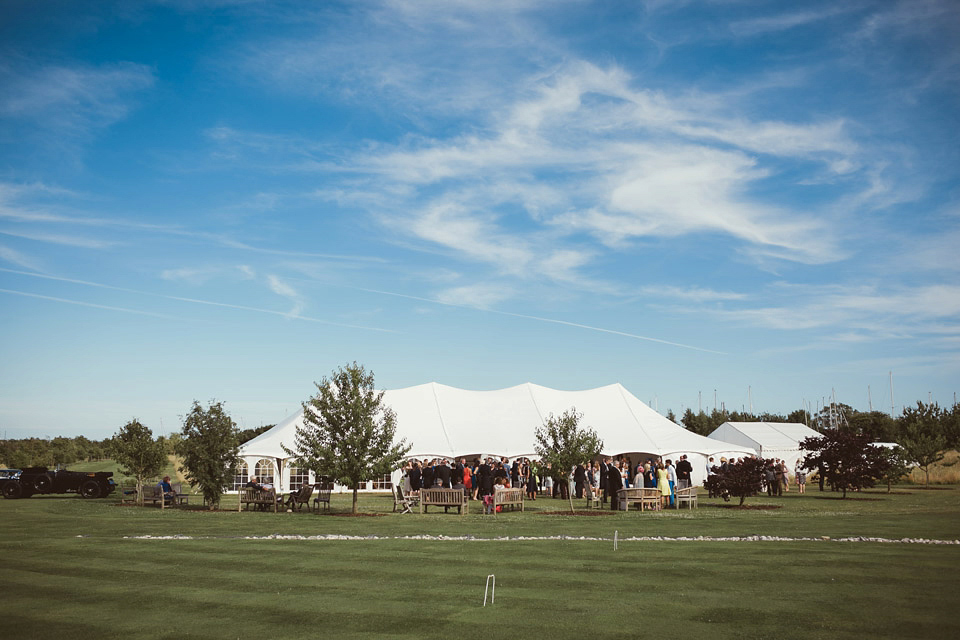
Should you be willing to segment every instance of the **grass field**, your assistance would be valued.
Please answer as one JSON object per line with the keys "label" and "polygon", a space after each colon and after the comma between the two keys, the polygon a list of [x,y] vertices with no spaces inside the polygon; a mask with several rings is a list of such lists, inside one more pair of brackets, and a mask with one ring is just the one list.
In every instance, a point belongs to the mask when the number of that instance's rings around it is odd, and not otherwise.
{"label": "grass field", "polygon": [[[87,501],[71,495],[0,501],[0,603],[0,638],[445,638],[480,633],[535,639],[691,637],[724,638],[960,638],[960,546],[836,541],[840,537],[956,539],[960,536],[960,489],[926,490],[901,485],[893,495],[869,491],[846,500],[813,491],[802,497],[793,492],[781,499],[751,498],[747,505],[780,505],[774,510],[738,511],[703,497],[698,511],[617,514],[594,517],[543,514],[566,507],[566,503],[549,499],[528,503],[528,511],[490,516],[431,513],[424,516],[391,514],[392,500],[385,495],[361,497],[361,511],[371,517],[143,508],[117,506],[115,498]],[[812,541],[631,541],[629,537],[753,536],[817,539]],[[270,534],[376,536],[360,540],[246,539]],[[497,603],[482,607],[486,575],[496,574]],[[333,512],[349,512],[350,495],[334,495]],[[432,536],[473,536],[475,540],[431,540],[403,538],[425,534]],[[142,535],[194,537],[174,540],[134,539]],[[592,539],[543,539],[552,535]]]}

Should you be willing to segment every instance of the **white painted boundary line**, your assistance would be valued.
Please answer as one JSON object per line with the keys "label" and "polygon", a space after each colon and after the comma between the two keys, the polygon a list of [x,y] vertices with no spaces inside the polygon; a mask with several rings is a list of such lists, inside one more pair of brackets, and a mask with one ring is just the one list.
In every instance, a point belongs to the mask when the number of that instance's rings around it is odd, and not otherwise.
{"label": "white painted boundary line", "polygon": [[[538,541],[594,541],[609,542],[612,538],[579,536],[507,536],[488,538],[469,536],[437,536],[425,535],[403,536],[357,536],[328,534],[307,536],[300,535],[272,534],[265,536],[186,536],[182,535],[164,536],[143,535],[139,536],[123,536],[122,539],[143,540],[201,540],[224,539],[240,540],[321,541],[376,541],[399,540],[421,540],[443,542],[515,542]],[[860,536],[833,538],[828,536],[812,537],[786,537],[756,535],[720,537],[704,536],[682,537],[649,536],[635,537],[618,537],[617,542],[824,542],[947,545],[960,545],[960,540],[946,540],[915,538],[891,539],[887,538]]]}

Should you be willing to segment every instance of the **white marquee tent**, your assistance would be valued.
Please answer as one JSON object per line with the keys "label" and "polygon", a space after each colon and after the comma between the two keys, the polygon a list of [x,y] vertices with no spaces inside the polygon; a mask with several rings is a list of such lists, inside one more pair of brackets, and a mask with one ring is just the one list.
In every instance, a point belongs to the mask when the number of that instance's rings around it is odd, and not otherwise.
{"label": "white marquee tent", "polygon": [[758,455],[764,458],[777,458],[785,460],[790,471],[794,469],[798,459],[807,453],[800,448],[800,442],[808,437],[818,437],[819,433],[801,423],[740,422],[724,422],[707,437],[727,443],[732,443],[751,448]]}
{"label": "white marquee tent", "polygon": [[[398,436],[413,445],[409,455],[414,458],[500,456],[512,457],[534,457],[534,432],[549,414],[559,415],[572,407],[583,414],[581,426],[593,428],[604,441],[604,454],[629,456],[634,464],[649,457],[658,456],[676,459],[679,454],[686,452],[694,468],[694,483],[703,483],[707,456],[741,456],[753,453],[752,447],[722,442],[692,433],[657,413],[618,384],[582,391],[560,391],[529,383],[493,391],[470,391],[433,383],[385,391],[384,402],[396,412]],[[276,478],[282,491],[290,486],[289,456],[282,446],[293,448],[296,428],[303,425],[302,410],[240,447],[250,475]],[[282,469],[278,479],[275,473],[276,468]],[[385,488],[372,484],[369,488]]]}

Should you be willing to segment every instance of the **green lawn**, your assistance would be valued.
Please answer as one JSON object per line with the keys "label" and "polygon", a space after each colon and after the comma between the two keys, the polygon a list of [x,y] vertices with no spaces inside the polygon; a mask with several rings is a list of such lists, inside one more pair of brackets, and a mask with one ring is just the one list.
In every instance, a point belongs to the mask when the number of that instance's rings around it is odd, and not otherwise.
{"label": "green lawn", "polygon": [[[492,516],[433,513],[424,516],[391,514],[392,500],[386,496],[362,496],[361,511],[383,517],[341,517],[324,515],[118,507],[115,499],[86,501],[72,495],[0,501],[0,575],[4,589],[0,607],[0,638],[447,638],[487,632],[519,639],[693,637],[716,638],[960,638],[960,546],[827,541],[818,538],[859,537],[954,539],[960,537],[960,489],[932,491],[900,486],[896,495],[871,491],[845,500],[817,492],[748,500],[747,505],[780,504],[773,511],[737,511],[702,497],[699,510],[657,514],[632,512],[597,517],[542,515],[567,503],[547,499],[529,503],[527,512]],[[632,536],[747,536],[818,537],[817,541],[707,542],[622,540]],[[274,534],[379,536],[368,540],[250,540],[242,537]],[[497,581],[497,603],[482,607],[486,575],[493,573]],[[488,540],[506,536],[581,536],[603,540]],[[486,541],[398,539],[422,534],[482,538]],[[349,512],[350,495],[334,495],[333,512]],[[188,535],[192,540],[142,540],[125,536]],[[612,540],[615,530],[621,540],[615,552]]]}

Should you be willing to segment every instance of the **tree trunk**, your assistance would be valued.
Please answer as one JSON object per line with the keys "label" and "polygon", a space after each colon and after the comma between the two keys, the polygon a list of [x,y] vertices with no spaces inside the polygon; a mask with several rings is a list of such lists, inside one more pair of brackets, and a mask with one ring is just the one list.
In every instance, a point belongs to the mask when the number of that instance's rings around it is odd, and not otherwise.
{"label": "tree trunk", "polygon": [[352,513],[356,514],[358,507],[358,485],[356,482],[353,487],[353,494]]}
{"label": "tree trunk", "polygon": [[739,506],[743,506],[746,497],[745,495],[741,495],[740,498]]}

